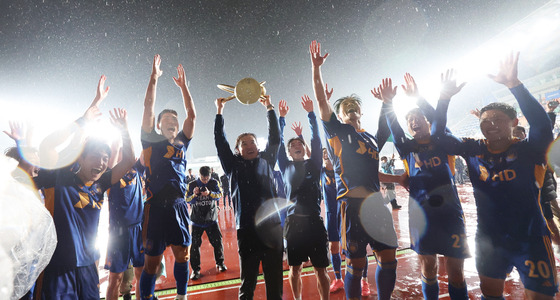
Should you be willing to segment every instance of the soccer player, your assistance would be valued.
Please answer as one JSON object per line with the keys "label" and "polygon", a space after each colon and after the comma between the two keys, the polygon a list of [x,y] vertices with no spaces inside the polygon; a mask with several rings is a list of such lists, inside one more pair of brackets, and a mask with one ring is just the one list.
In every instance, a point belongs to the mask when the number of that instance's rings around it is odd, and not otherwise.
{"label": "soccer player", "polygon": [[[115,184],[111,186],[108,193],[109,207],[109,240],[106,259],[105,268],[110,271],[109,276],[106,296],[107,300],[114,300],[118,299],[119,291],[127,290],[123,285],[124,272],[127,271],[129,264],[132,264],[136,281],[136,298],[140,300],[140,279],[144,263],[144,255],[142,247],[142,232],[143,204],[143,189],[144,167],[140,158],[136,162],[132,168]],[[109,166],[113,166],[120,160],[120,156],[122,152],[119,141],[117,141],[112,148],[114,154],[109,161]],[[130,299],[129,292],[122,296]]]}
{"label": "soccer player", "polygon": [[[189,269],[188,264],[191,239],[188,226],[188,208],[184,198],[186,193],[187,184],[186,173],[186,152],[194,133],[196,114],[195,107],[186,82],[185,72],[182,64],[177,67],[178,78],[173,77],[176,85],[180,88],[187,117],[185,119],[180,130],[177,111],[165,109],[158,115],[156,124],[155,113],[156,91],[158,80],[162,73],[160,67],[161,57],[156,54],[153,60],[152,71],[145,99],[141,134],[146,173],[146,184],[147,200],[145,204],[143,229],[145,254],[145,263],[140,285],[142,298],[147,299],[152,299],[154,292],[157,269],[160,264],[165,248],[170,245],[175,258],[174,275],[177,286],[177,299],[185,299],[186,295]],[[162,133],[155,132],[156,126]]]}
{"label": "soccer player", "polygon": [[[334,166],[338,192],[337,198],[341,201],[341,214],[344,220],[342,224],[342,244],[345,249],[347,260],[346,276],[344,280],[346,296],[350,299],[361,298],[360,278],[367,262],[366,247],[369,243],[378,260],[376,279],[379,299],[389,299],[394,288],[396,277],[396,259],[397,237],[393,224],[391,212],[384,205],[379,190],[379,180],[390,182],[402,182],[398,176],[379,173],[379,152],[390,135],[388,127],[383,114],[387,108],[385,102],[382,108],[378,130],[376,136],[367,133],[361,126],[361,102],[356,95],[341,98],[334,103],[334,110],[327,99],[320,69],[328,55],[321,56],[320,45],[314,40],[309,47],[312,65],[313,84],[321,118],[329,145],[328,149]],[[390,79],[383,81],[381,88],[393,89]],[[368,218],[361,218],[362,205],[368,209]],[[367,222],[377,222],[372,224]]]}
{"label": "soccer player", "polygon": [[[99,251],[95,248],[100,211],[103,204],[103,194],[111,185],[117,183],[134,164],[134,155],[127,126],[127,115],[125,109],[115,109],[111,116],[113,123],[120,131],[123,142],[122,160],[112,169],[108,169],[108,162],[111,156],[111,150],[108,144],[98,139],[90,137],[86,140],[83,150],[76,162],[68,166],[56,169],[40,169],[38,176],[34,178],[35,186],[44,191],[46,208],[51,212],[56,227],[58,242],[53,256],[49,264],[36,283],[35,294],[35,299],[99,299],[99,279],[96,262],[99,258]],[[98,84],[98,92],[95,99],[82,118],[75,122],[81,130],[85,124],[98,118],[100,114],[98,106],[107,95],[108,89],[103,89],[105,78],[103,75]]]}
{"label": "soccer player", "polygon": [[217,112],[214,131],[216,148],[224,171],[229,176],[236,216],[236,224],[240,264],[241,285],[239,291],[239,299],[252,299],[256,285],[260,262],[264,272],[267,299],[282,299],[282,262],[283,244],[279,213],[275,208],[268,215],[256,217],[258,210],[267,209],[263,206],[272,202],[276,196],[273,169],[276,163],[280,139],[278,120],[270,100],[270,96],[266,95],[260,102],[267,109],[268,129],[268,141],[264,151],[259,151],[256,136],[251,133],[243,133],[237,137],[235,145],[235,154],[231,149],[224,132],[224,120],[222,114],[225,102],[224,97],[216,100]]}
{"label": "soccer player", "polygon": [[[448,288],[451,299],[468,299],[467,287],[464,279],[463,268],[464,259],[470,257],[469,250],[467,244],[463,212],[454,181],[454,156],[447,154],[442,147],[435,144],[432,140],[430,132],[430,123],[422,109],[418,108],[413,109],[406,114],[407,128],[413,139],[407,139],[404,132],[399,124],[393,108],[391,99],[387,99],[389,109],[385,116],[392,133],[395,146],[405,165],[405,170],[409,177],[409,224],[411,240],[411,247],[419,256],[422,281],[422,291],[425,299],[429,300],[438,299],[439,287],[437,277],[438,264],[437,259],[437,254],[444,255],[449,284]],[[442,76],[442,87],[440,99],[449,99],[461,90],[464,84],[457,86],[451,70]],[[419,92],[412,76],[407,73],[405,79],[407,85],[402,87],[408,95],[420,99]],[[385,94],[375,94],[380,99],[384,98]],[[431,117],[432,107],[427,114]]]}
{"label": "soccer player", "polygon": [[283,130],[286,124],[285,117],[290,110],[285,100],[281,100],[279,104],[279,119],[281,142],[278,157],[278,164],[283,176],[286,187],[286,192],[289,203],[284,229],[284,233],[287,243],[288,264],[290,268],[289,281],[293,296],[297,300],[301,299],[302,284],[301,279],[302,263],[310,259],[317,278],[317,287],[321,299],[328,299],[330,282],[326,269],[329,264],[327,249],[327,233],[320,215],[321,211],[320,203],[321,199],[320,179],[322,163],[321,143],[318,126],[313,109],[313,102],[306,94],[302,99],[302,107],[307,111],[311,133],[311,155],[310,159],[305,159],[305,142],[300,136],[288,140],[287,144],[290,161],[286,152],[283,139]]}
{"label": "soccer player", "polygon": [[217,203],[222,195],[222,190],[218,181],[211,177],[210,167],[204,166],[199,169],[199,178],[188,185],[186,200],[191,206],[191,212],[190,219],[192,223],[192,243],[190,251],[190,255],[191,267],[193,271],[190,279],[197,280],[201,277],[200,270],[200,248],[202,241],[202,236],[205,231],[214,251],[214,255],[216,263],[216,267],[219,272],[225,272],[227,268],[224,263],[224,257],[222,240],[222,236],[217,219],[218,219],[218,205]]}
{"label": "soccer player", "polygon": [[518,65],[519,53],[511,53],[500,65],[498,74],[489,76],[495,81],[506,86],[513,94],[530,126],[528,138],[524,140],[519,140],[513,137],[512,132],[518,122],[516,109],[506,103],[492,103],[480,109],[480,128],[485,138],[480,140],[466,138],[458,139],[445,132],[446,115],[449,99],[443,99],[438,102],[434,135],[448,153],[462,155],[466,160],[477,206],[478,223],[476,237],[476,262],[483,299],[502,299],[506,275],[516,266],[525,287],[525,294],[528,299],[553,299],[557,291],[556,271],[549,232],[539,204],[540,193],[546,168],[546,150],[552,140],[551,125],[545,111],[518,78]]}

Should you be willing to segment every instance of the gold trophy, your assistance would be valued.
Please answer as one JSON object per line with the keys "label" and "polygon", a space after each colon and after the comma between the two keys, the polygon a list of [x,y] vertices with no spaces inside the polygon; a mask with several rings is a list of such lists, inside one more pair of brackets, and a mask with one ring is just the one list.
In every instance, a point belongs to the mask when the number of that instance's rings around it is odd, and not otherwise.
{"label": "gold trophy", "polygon": [[266,94],[266,90],[264,86],[265,81],[259,82],[252,78],[248,77],[242,79],[237,83],[235,87],[230,85],[222,84],[218,84],[217,87],[224,91],[234,94],[224,100],[227,101],[237,98],[240,103],[247,105],[252,104],[256,102],[260,99],[264,99],[264,95]]}

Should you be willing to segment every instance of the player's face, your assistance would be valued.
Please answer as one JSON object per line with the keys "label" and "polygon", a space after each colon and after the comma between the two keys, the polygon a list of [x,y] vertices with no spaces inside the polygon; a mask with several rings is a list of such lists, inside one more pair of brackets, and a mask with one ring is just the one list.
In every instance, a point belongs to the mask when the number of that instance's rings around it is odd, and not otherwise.
{"label": "player's face", "polygon": [[210,175],[206,176],[200,176],[200,180],[203,184],[207,184],[209,181],[211,177]]}
{"label": "player's face", "polygon": [[411,134],[413,138],[418,139],[429,137],[430,133],[430,125],[424,115],[418,114],[412,114],[408,117],[407,121],[409,133]]}
{"label": "player's face", "polygon": [[96,150],[82,155],[79,159],[80,169],[78,175],[83,182],[85,183],[99,180],[101,176],[107,169],[109,158],[108,154],[102,150]]}
{"label": "player's face", "polygon": [[168,140],[173,139],[177,136],[179,129],[179,124],[177,116],[172,113],[164,113],[158,125],[158,127],[161,131],[163,136]]}
{"label": "player's face", "polygon": [[326,149],[324,149],[322,150],[322,154],[323,164],[326,166],[332,166],[332,164],[328,156],[328,153]]}
{"label": "player's face", "polygon": [[523,131],[516,128],[516,129],[513,130],[513,137],[517,138],[521,140],[525,139],[526,137],[525,131],[524,133]]}
{"label": "player's face", "polygon": [[489,142],[512,138],[512,133],[514,128],[518,123],[517,119],[512,119],[503,112],[499,110],[488,110],[481,114],[480,121],[480,127],[481,131],[485,137]]}
{"label": "player's face", "polygon": [[257,158],[259,154],[259,152],[256,139],[251,135],[247,135],[242,138],[241,138],[237,147],[238,150],[242,158],[246,160],[251,160]]}
{"label": "player's face", "polygon": [[361,111],[361,107],[359,103],[355,100],[353,99],[346,99],[341,102],[339,109],[339,116],[343,123],[350,123],[353,121],[360,120],[362,114]]}
{"label": "player's face", "polygon": [[296,139],[291,141],[288,147],[288,151],[290,156],[291,156],[294,161],[300,161],[304,160],[305,153],[305,149],[304,145],[301,141]]}

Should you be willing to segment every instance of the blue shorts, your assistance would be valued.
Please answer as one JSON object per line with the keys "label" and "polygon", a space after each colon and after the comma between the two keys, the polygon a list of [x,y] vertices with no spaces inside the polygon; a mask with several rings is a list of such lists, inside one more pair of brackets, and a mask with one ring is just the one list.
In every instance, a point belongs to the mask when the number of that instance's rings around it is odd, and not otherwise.
{"label": "blue shorts", "polygon": [[497,238],[493,239],[486,235],[481,234],[477,231],[476,240],[476,266],[479,274],[487,277],[499,279],[505,279],[508,273],[512,272],[513,266],[517,269],[524,287],[529,290],[551,296],[554,296],[558,290],[558,284],[556,278],[555,260],[549,235],[545,236],[528,237],[523,241],[514,241],[510,239],[502,238]]}
{"label": "blue shorts", "polygon": [[80,300],[98,300],[100,296],[100,292],[98,287],[99,283],[99,277],[96,264],[83,267],[77,267],[69,271],[63,272],[58,272],[47,267],[44,272],[39,277],[35,287],[35,300],[39,294],[41,299],[57,299]]}
{"label": "blue shorts", "polygon": [[409,197],[409,224],[411,247],[415,252],[421,255],[431,255],[440,254],[449,257],[462,259],[470,257],[470,252],[468,247],[464,221],[461,212],[451,206],[432,207],[426,202],[421,204]]}
{"label": "blue shorts", "polygon": [[158,256],[162,254],[167,246],[171,245],[187,247],[191,244],[191,236],[189,230],[189,226],[188,209],[187,204],[184,198],[178,198],[164,201],[155,196],[145,203],[144,212],[143,234],[144,248],[146,254],[152,256]]}
{"label": "blue shorts", "polygon": [[396,249],[398,245],[397,235],[393,225],[392,214],[384,203],[381,193],[377,192],[366,198],[344,198],[345,201],[341,204],[341,213],[343,222],[342,237],[342,243],[344,252],[347,258],[362,258],[366,256],[366,248],[369,243],[373,251],[379,251],[389,249]]}
{"label": "blue shorts", "polygon": [[132,262],[132,267],[142,267],[144,264],[144,253],[142,245],[142,227],[140,223],[139,224],[128,226],[129,227],[110,226],[109,240],[107,252],[106,262],[104,268],[109,270],[113,273],[122,273],[127,269],[130,262]]}

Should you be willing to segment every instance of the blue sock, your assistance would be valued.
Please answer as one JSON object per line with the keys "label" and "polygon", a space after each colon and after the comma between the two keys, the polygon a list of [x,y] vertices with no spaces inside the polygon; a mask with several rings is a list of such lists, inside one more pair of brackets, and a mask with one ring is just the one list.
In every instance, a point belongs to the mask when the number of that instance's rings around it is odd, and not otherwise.
{"label": "blue sock", "polygon": [[335,274],[335,278],[337,279],[341,279],[341,257],[340,253],[335,253],[337,254],[331,254],[331,258],[334,272]]}
{"label": "blue sock", "polygon": [[376,280],[378,295],[378,300],[386,300],[390,299],[395,286],[396,278],[396,274],[397,260],[393,261],[395,262],[387,263],[380,264],[379,261],[376,270]]}
{"label": "blue sock", "polygon": [[367,256],[366,257],[366,263],[362,272],[362,279],[366,279],[367,280],[368,273],[368,269],[369,263]]}
{"label": "blue sock", "polygon": [[463,282],[462,287],[457,287],[450,283],[448,285],[448,289],[450,296],[451,300],[468,300],[469,298],[467,289],[466,282]]}
{"label": "blue sock", "polygon": [[189,276],[189,270],[188,261],[184,263],[177,263],[177,261],[174,265],[174,276],[176,280],[177,288],[177,294],[180,295],[186,295]]}
{"label": "blue sock", "polygon": [[346,296],[347,299],[361,299],[361,283],[362,269],[354,268],[347,265],[346,268],[346,274],[344,280],[344,284]]}
{"label": "blue sock", "polygon": [[143,299],[152,299],[154,295],[155,284],[156,278],[156,274],[150,274],[146,273],[143,269],[140,280],[140,285],[141,295]]}
{"label": "blue sock", "polygon": [[[437,277],[433,278],[427,278],[423,275],[421,275],[422,287],[422,291],[425,300],[436,300],[438,299],[439,291],[439,287]],[[451,286],[448,287],[451,288]]]}

